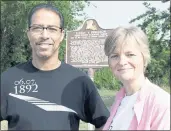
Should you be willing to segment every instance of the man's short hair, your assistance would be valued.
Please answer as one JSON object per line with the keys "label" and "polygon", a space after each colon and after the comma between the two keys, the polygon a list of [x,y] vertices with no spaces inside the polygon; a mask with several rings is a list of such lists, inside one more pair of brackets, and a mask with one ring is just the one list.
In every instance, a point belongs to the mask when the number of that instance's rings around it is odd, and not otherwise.
{"label": "man's short hair", "polygon": [[61,13],[58,9],[59,8],[57,8],[54,6],[50,4],[49,4],[41,3],[43,4],[39,4],[33,7],[29,13],[28,18],[28,27],[32,26],[31,25],[31,22],[33,14],[37,12],[38,10],[43,9],[49,10],[54,12],[59,16],[60,20],[60,28],[63,29],[64,29],[64,19]]}

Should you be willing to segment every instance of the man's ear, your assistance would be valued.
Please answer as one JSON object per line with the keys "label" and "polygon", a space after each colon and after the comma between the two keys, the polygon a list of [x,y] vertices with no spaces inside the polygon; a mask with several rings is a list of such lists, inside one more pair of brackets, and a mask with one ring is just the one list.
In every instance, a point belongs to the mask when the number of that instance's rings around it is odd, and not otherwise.
{"label": "man's ear", "polygon": [[29,29],[25,29],[27,30],[25,31],[27,34],[28,39],[30,40],[30,33]]}
{"label": "man's ear", "polygon": [[30,40],[31,42],[31,34],[29,30],[30,29],[26,29],[26,31],[24,31],[28,34],[27,35],[29,42],[30,46],[32,46]]}
{"label": "man's ear", "polygon": [[65,36],[65,31],[63,30],[62,29],[61,34],[60,42],[62,42]]}

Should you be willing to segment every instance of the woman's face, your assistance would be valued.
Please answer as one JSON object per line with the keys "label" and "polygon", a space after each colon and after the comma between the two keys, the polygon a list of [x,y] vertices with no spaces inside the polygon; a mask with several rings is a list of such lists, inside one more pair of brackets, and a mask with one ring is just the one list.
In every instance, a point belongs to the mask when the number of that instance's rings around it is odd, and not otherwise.
{"label": "woman's face", "polygon": [[109,55],[109,65],[112,71],[115,76],[116,77],[122,82],[127,82],[138,79],[140,77],[138,76],[144,75],[144,61],[143,56],[141,52],[137,43],[133,41],[129,42],[131,43],[126,42],[123,46],[119,44],[118,45],[115,49],[111,55]]}

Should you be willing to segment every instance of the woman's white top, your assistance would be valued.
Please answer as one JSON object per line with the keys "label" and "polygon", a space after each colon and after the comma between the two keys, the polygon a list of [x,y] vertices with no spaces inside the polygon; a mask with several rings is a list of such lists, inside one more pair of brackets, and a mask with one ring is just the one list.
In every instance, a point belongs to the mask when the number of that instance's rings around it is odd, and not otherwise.
{"label": "woman's white top", "polygon": [[137,98],[139,91],[135,93],[134,94],[129,96],[125,96],[122,100],[120,106],[118,108],[116,113],[110,126],[109,130],[128,130],[129,127],[133,118],[134,114],[134,112],[133,107],[137,99]]}

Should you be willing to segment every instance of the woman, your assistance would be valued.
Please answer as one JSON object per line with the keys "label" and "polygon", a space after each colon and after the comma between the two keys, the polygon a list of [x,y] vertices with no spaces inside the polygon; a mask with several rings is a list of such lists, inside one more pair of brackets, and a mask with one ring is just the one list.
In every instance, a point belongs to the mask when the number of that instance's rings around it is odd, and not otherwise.
{"label": "woman", "polygon": [[162,89],[156,85],[152,83],[145,77],[144,73],[146,68],[150,61],[150,54],[147,36],[145,34],[142,30],[136,27],[130,27],[126,28],[122,27],[118,27],[112,31],[110,35],[106,39],[104,49],[105,53],[108,57],[109,66],[116,78],[117,78],[122,82],[123,86],[117,94],[116,93],[115,101],[111,109],[110,117],[109,117],[107,122],[102,130],[170,130],[170,95]]}

